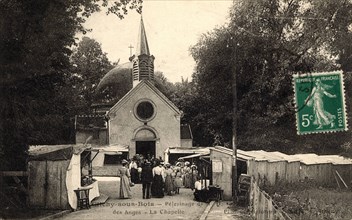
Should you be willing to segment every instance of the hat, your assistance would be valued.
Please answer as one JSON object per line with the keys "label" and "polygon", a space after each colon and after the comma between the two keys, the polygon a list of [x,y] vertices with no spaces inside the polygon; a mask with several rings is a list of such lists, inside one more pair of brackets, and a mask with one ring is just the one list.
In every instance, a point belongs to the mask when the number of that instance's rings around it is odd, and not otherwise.
{"label": "hat", "polygon": [[185,166],[189,166],[190,164],[190,162],[186,161],[185,164]]}
{"label": "hat", "polygon": [[127,164],[129,162],[127,160],[123,159],[121,163],[123,164]]}
{"label": "hat", "polygon": [[160,164],[163,165],[164,165],[164,161],[160,161]]}
{"label": "hat", "polygon": [[148,160],[146,160],[145,163],[146,165],[150,165],[152,163]]}

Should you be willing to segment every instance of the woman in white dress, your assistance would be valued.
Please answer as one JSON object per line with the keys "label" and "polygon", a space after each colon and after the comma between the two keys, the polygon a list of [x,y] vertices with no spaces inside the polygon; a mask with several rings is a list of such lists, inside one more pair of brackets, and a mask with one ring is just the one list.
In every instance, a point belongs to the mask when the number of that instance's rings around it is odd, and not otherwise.
{"label": "woman in white dress", "polygon": [[313,107],[314,119],[313,124],[319,126],[315,129],[322,129],[324,125],[325,126],[330,125],[331,128],[333,128],[335,124],[334,121],[337,117],[328,112],[324,109],[324,104],[323,99],[324,95],[330,98],[336,98],[336,95],[332,94],[330,94],[327,90],[332,88],[333,87],[322,83],[320,79],[316,79],[315,84],[315,85],[312,90],[312,91],[306,100],[307,106],[311,106]]}

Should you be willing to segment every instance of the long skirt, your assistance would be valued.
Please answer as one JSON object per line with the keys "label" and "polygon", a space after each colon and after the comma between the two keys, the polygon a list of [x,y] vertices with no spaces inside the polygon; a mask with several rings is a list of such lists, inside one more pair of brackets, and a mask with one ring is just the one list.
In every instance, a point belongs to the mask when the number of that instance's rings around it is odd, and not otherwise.
{"label": "long skirt", "polygon": [[193,177],[191,173],[191,186],[190,187],[192,190],[195,189],[195,183],[198,179],[196,174],[193,174]]}
{"label": "long skirt", "polygon": [[191,188],[191,186],[192,182],[191,184],[192,179],[190,178],[192,178],[190,173],[186,173],[184,176],[184,187],[187,188]]}
{"label": "long skirt", "polygon": [[138,170],[134,168],[132,168],[131,171],[131,182],[135,183],[139,183],[140,181],[139,182],[139,177]]}
{"label": "long skirt", "polygon": [[120,183],[120,198],[123,199],[127,198],[131,198],[131,192],[129,179],[126,175],[122,175],[124,176],[121,176]]}
{"label": "long skirt", "polygon": [[174,183],[172,178],[171,175],[167,175],[165,178],[165,193],[168,193],[166,194],[171,195],[171,192],[175,190]]}
{"label": "long skirt", "polygon": [[152,186],[151,185],[152,196],[157,198],[161,198],[164,197],[163,186],[163,179],[161,175],[155,175],[153,179]]}

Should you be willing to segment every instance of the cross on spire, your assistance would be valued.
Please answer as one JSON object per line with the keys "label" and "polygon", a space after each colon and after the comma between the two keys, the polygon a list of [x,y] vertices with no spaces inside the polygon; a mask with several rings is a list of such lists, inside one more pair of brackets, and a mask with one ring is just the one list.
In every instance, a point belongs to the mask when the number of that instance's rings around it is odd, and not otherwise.
{"label": "cross on spire", "polygon": [[130,49],[130,58],[132,55],[132,50],[134,47],[130,44],[128,48]]}

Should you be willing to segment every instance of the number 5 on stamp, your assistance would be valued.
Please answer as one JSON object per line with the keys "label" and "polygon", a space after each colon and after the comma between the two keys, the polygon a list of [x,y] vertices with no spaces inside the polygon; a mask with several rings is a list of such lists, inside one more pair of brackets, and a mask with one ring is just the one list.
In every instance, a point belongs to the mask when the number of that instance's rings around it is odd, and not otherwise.
{"label": "number 5 on stamp", "polygon": [[338,72],[315,73],[300,75],[296,74],[293,76],[293,80],[295,95],[296,119],[297,132],[299,135],[304,134],[343,131],[347,131],[347,119],[345,107],[345,96],[342,72],[338,71]]}

